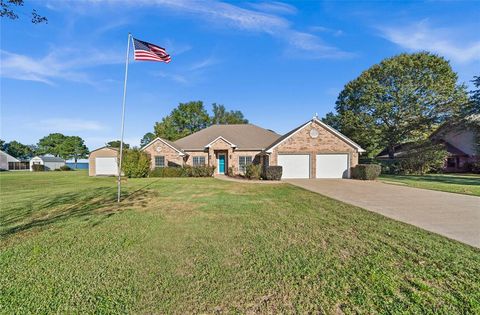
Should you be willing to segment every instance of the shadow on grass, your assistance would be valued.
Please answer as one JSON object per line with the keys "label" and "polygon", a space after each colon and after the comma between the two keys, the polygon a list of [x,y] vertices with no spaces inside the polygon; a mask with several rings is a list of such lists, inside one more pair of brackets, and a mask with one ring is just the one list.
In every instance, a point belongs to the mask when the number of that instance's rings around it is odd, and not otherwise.
{"label": "shadow on grass", "polygon": [[442,183],[446,184],[467,185],[471,185],[480,186],[480,178],[470,177],[465,176],[465,177],[461,176],[449,175],[422,175],[424,176],[418,175],[387,175],[383,178],[395,180],[396,179],[401,180],[405,180],[417,182],[421,182]]}
{"label": "shadow on grass", "polygon": [[124,196],[120,204],[117,203],[117,192],[116,188],[104,187],[86,191],[77,191],[55,196],[49,196],[37,201],[29,203],[27,207],[14,208],[1,215],[0,220],[4,228],[0,229],[0,237],[5,237],[34,228],[43,227],[74,218],[84,218],[88,220],[95,217],[94,225],[98,225],[104,220],[121,211],[133,207],[146,207],[151,196],[152,192],[146,189],[155,182],[152,182]]}

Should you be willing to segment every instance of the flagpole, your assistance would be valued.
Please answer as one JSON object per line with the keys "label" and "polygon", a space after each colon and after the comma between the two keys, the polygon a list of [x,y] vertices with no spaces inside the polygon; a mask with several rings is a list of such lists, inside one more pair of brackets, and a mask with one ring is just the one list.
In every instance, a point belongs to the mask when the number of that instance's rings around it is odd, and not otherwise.
{"label": "flagpole", "polygon": [[123,97],[122,107],[121,128],[121,133],[120,152],[120,156],[118,168],[117,192],[117,202],[120,203],[121,191],[121,173],[123,153],[124,126],[125,118],[126,91],[127,87],[128,70],[129,60],[130,43],[131,39],[131,35],[129,32],[128,37],[127,48],[125,66],[124,88]]}

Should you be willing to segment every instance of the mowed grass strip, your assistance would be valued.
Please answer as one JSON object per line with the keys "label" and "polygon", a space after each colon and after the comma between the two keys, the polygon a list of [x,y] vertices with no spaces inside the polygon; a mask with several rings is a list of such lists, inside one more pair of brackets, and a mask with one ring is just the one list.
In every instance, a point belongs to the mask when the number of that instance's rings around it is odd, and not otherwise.
{"label": "mowed grass strip", "polygon": [[255,185],[207,179],[129,179],[125,184],[124,202],[119,206],[115,203],[115,178],[90,178],[83,172],[17,173],[0,173],[1,220],[0,269],[0,313],[9,313],[307,313],[441,313],[480,313],[480,250],[375,214],[286,184],[274,185]]}
{"label": "mowed grass strip", "polygon": [[387,183],[391,182],[404,184],[412,187],[426,189],[442,191],[469,195],[480,196],[480,175],[476,174],[437,174],[415,175],[392,175],[382,174],[380,179]]}

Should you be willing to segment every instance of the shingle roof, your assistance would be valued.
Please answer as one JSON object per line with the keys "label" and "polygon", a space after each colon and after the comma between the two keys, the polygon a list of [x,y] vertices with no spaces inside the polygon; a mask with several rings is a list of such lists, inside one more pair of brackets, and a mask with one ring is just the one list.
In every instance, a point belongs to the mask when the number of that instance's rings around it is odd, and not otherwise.
{"label": "shingle roof", "polygon": [[59,157],[51,156],[39,156],[39,158],[43,160],[45,162],[65,162],[65,160]]}
{"label": "shingle roof", "polygon": [[234,124],[230,125],[213,125],[176,141],[173,144],[183,150],[202,150],[211,142],[220,136],[227,140],[235,145],[237,150],[245,150],[249,149],[256,150],[262,150],[278,139],[280,135],[270,130],[264,129],[252,124]]}

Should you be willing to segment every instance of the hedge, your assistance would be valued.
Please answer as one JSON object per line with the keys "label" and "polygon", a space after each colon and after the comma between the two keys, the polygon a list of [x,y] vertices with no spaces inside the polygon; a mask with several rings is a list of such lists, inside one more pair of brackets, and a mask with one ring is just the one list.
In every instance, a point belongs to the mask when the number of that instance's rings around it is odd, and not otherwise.
{"label": "hedge", "polygon": [[376,164],[359,164],[352,168],[351,172],[352,178],[356,179],[365,180],[373,180],[377,178],[381,173],[381,166]]}
{"label": "hedge", "polygon": [[266,168],[265,166],[264,172],[262,177],[267,180],[280,180],[282,176],[283,169],[282,166],[267,166]]}
{"label": "hedge", "polygon": [[32,164],[32,170],[36,172],[39,171],[45,171],[45,166],[40,164]]}
{"label": "hedge", "polygon": [[214,173],[215,167],[211,166],[194,166],[196,167],[188,166],[182,167],[170,167],[156,168],[150,172],[150,177],[211,177]]}
{"label": "hedge", "polygon": [[72,168],[67,165],[63,165],[62,167],[61,165],[59,169],[62,171],[72,171]]}

